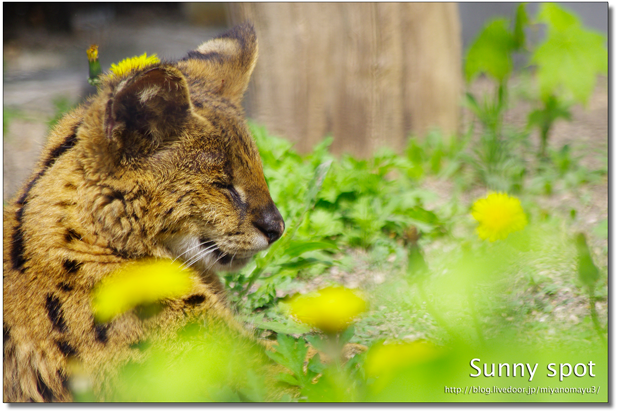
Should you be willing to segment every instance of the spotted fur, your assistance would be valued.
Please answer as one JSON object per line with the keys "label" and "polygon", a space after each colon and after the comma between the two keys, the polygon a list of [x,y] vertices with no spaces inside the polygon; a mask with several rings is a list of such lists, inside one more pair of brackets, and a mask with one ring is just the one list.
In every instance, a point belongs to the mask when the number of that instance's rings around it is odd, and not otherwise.
{"label": "spotted fur", "polygon": [[[137,357],[137,344],[150,338],[151,333],[172,331],[187,315],[204,316],[235,326],[222,297],[222,287],[214,271],[240,268],[257,252],[265,249],[284,232],[283,220],[269,195],[257,149],[244,122],[241,101],[257,58],[258,50],[254,28],[245,23],[204,44],[179,61],[154,64],[121,77],[106,77],[95,96],[64,117],[51,133],[40,160],[25,187],[4,210],[4,401],[69,401],[71,397],[67,384],[69,359],[76,358],[94,379],[96,392],[101,389],[96,380],[114,371],[114,366]],[[90,306],[90,292],[100,280],[127,262],[155,257],[181,260],[193,268],[193,290],[180,300],[168,300],[155,316],[141,319],[137,312],[129,312],[106,324],[95,323]]]}

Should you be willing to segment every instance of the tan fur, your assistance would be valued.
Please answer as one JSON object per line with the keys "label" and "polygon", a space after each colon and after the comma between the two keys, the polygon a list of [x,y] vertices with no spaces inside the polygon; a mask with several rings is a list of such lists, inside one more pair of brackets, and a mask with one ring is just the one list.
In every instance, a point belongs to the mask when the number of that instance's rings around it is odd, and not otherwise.
{"label": "tan fur", "polygon": [[[100,381],[120,364],[140,356],[130,345],[148,338],[151,333],[171,331],[188,317],[209,318],[236,326],[222,298],[222,286],[213,270],[238,268],[280,236],[285,226],[269,194],[257,150],[244,122],[241,101],[257,58],[257,43],[253,27],[246,23],[201,46],[179,62],[155,64],[121,78],[107,77],[96,95],[61,120],[51,135],[29,183],[4,210],[4,401],[67,401],[72,398],[66,386],[69,358],[77,358],[95,379],[96,390],[101,390]],[[98,282],[127,262],[156,257],[193,262],[192,256],[200,252],[206,256],[191,265],[195,272],[193,291],[184,298],[166,301],[164,310],[154,317],[142,320],[133,312],[129,312],[104,325],[95,323],[90,306],[90,292]]]}

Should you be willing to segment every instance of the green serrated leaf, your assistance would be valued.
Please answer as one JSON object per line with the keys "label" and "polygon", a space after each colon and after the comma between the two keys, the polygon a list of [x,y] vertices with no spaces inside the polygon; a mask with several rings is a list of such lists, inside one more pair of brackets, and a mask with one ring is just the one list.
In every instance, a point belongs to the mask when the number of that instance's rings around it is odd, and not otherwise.
{"label": "green serrated leaf", "polygon": [[310,227],[317,238],[334,236],[338,236],[344,232],[344,227],[342,221],[340,220],[341,216],[340,212],[332,211],[327,211],[323,209],[314,209],[310,214],[309,219],[310,223]]}
{"label": "green serrated leaf", "polygon": [[279,381],[292,385],[296,386],[300,386],[300,382],[293,375],[286,373],[279,373],[277,377],[278,381]]}
{"label": "green serrated leaf", "polygon": [[283,366],[287,366],[289,362],[283,355],[277,352],[275,352],[267,350],[266,352],[265,350],[266,355],[275,362]]}
{"label": "green serrated leaf", "polygon": [[555,95],[549,95],[543,102],[543,109],[537,109],[531,112],[528,117],[528,128],[534,126],[539,126],[543,128],[547,127],[552,124],[555,120],[560,118],[568,120],[572,119],[568,104],[560,103]]}
{"label": "green serrated leaf", "polygon": [[277,352],[281,354],[287,362],[285,366],[290,369],[300,379],[303,375],[303,366],[305,361],[305,357],[307,353],[307,348],[303,338],[296,339],[287,335],[278,335],[278,343]]}
{"label": "green serrated leaf", "polygon": [[320,373],[325,369],[326,365],[321,362],[319,353],[316,353],[308,362],[307,368],[309,373],[310,372],[311,372],[315,374],[319,374]]}
{"label": "green serrated leaf", "polygon": [[275,352],[270,351],[266,351],[267,356],[276,362],[292,371],[295,377],[299,380],[304,377],[303,369],[305,360],[305,356],[307,352],[307,348],[303,339],[303,338],[296,339],[290,336],[279,334],[278,337],[278,344],[275,348]]}
{"label": "green serrated leaf", "polygon": [[487,24],[472,44],[467,53],[465,61],[465,75],[468,83],[481,73],[485,73],[502,82],[509,76],[512,71],[512,59],[511,54],[516,45],[513,34],[509,29],[509,21],[506,19],[496,19]]}
{"label": "green serrated leaf", "polygon": [[581,24],[579,18],[573,14],[567,11],[557,4],[551,3],[542,3],[540,9],[537,19],[538,22],[546,23],[550,25],[551,29],[558,31],[564,31]]}
{"label": "green serrated leaf", "polygon": [[537,65],[541,99],[545,99],[552,94],[560,94],[565,95],[567,99],[578,101],[586,106],[596,84],[597,75],[607,75],[607,50],[605,46],[605,37],[598,33],[583,28],[578,18],[557,5],[550,3],[543,3],[538,17],[539,21],[547,24],[549,28],[548,38],[535,49],[531,59],[532,64]]}
{"label": "green serrated leaf", "polygon": [[305,360],[308,350],[308,348],[305,341],[303,337],[299,337],[296,342],[295,353],[295,361],[301,369],[301,373],[303,370],[303,365],[305,364]]}

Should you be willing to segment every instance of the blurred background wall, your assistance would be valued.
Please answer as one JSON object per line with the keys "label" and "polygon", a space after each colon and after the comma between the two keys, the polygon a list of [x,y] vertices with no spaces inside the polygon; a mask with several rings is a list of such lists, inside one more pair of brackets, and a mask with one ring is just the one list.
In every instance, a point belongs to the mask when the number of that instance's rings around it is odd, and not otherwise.
{"label": "blurred background wall", "polygon": [[309,151],[327,135],[334,135],[332,150],[338,153],[346,152],[361,156],[370,154],[381,146],[389,146],[398,150],[404,147],[407,136],[412,132],[423,134],[430,128],[437,127],[450,134],[458,130],[461,83],[461,55],[460,28],[457,5],[453,3],[230,3],[228,7],[230,22],[234,24],[247,20],[254,22],[260,42],[260,57],[247,98],[249,114],[275,134],[284,136],[296,142],[300,150]]}
{"label": "blurred background wall", "polygon": [[[85,51],[91,43],[99,43],[102,68],[127,57],[148,52],[170,60],[181,58],[197,45],[243,19],[254,21],[259,36],[260,58],[244,104],[249,116],[267,127],[270,132],[294,141],[299,150],[308,151],[327,135],[334,135],[333,152],[348,152],[358,156],[368,155],[384,144],[400,151],[411,134],[422,136],[430,129],[438,128],[448,135],[458,131],[463,87],[461,63],[464,52],[489,17],[512,16],[517,3],[486,3],[101,3],[3,3],[4,167],[4,197],[12,194],[25,179],[41,149],[48,127],[47,121],[59,113],[64,105],[73,104],[93,92],[86,81],[88,70]],[[608,3],[561,3],[580,15],[586,25],[607,34]],[[538,5],[530,4],[527,10],[534,16]]]}

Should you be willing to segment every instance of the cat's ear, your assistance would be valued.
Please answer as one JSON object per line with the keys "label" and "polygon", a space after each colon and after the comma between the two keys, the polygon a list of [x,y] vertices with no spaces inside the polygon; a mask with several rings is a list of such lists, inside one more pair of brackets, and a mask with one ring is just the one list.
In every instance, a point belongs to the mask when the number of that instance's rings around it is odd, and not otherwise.
{"label": "cat's ear", "polygon": [[147,155],[151,153],[165,142],[178,139],[179,133],[190,115],[190,99],[187,83],[181,72],[176,68],[164,66],[159,66],[138,72],[121,82],[112,96],[107,103],[105,112],[104,127],[108,140],[115,142],[116,146],[125,158],[134,158],[141,155]]}
{"label": "cat's ear", "polygon": [[258,53],[258,45],[255,31],[253,25],[249,23],[244,23],[235,27],[221,35],[200,45],[196,50],[190,52],[182,61],[189,66],[190,71],[197,77],[206,80],[210,91],[221,95],[238,105],[240,104],[257,61]]}

